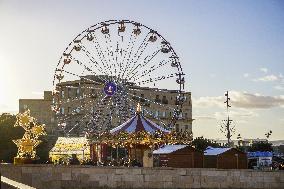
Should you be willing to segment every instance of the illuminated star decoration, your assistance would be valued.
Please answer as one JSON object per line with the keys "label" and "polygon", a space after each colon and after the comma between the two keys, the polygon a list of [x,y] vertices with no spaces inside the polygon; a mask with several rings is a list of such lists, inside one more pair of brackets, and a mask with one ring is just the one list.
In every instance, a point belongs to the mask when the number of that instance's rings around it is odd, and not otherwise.
{"label": "illuminated star decoration", "polygon": [[18,113],[16,117],[18,119],[17,120],[14,126],[16,127],[19,126],[24,128],[25,132],[22,139],[13,140],[13,142],[17,145],[18,149],[17,157],[24,158],[32,158],[32,159],[36,157],[36,153],[35,148],[42,142],[37,138],[42,135],[46,135],[45,129],[45,125],[43,123],[42,125],[38,124],[36,119],[30,116],[30,110],[27,110],[23,113]]}

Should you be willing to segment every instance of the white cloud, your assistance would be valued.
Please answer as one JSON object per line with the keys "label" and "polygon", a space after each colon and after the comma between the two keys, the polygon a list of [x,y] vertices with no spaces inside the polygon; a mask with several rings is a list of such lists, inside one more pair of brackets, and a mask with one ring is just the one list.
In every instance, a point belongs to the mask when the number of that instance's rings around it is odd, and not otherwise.
{"label": "white cloud", "polygon": [[261,70],[259,71],[266,73],[268,72],[268,69],[263,67],[259,69]]}
{"label": "white cloud", "polygon": [[[238,118],[238,120],[242,120],[248,118],[254,117],[258,117],[258,114],[255,112],[250,110],[240,109],[241,110],[234,111],[230,111],[230,113],[229,113],[231,118]],[[227,115],[227,113],[225,112],[215,112],[215,115],[214,113],[215,118],[219,120],[222,119],[226,119]]]}
{"label": "white cloud", "polygon": [[284,91],[284,87],[279,85],[275,86],[274,85],[274,89],[282,91]]}
{"label": "white cloud", "polygon": [[217,119],[213,116],[194,116],[194,118],[196,121],[205,120],[215,120]]}
{"label": "white cloud", "polygon": [[224,97],[222,96],[212,97],[206,96],[208,97],[201,97],[197,99],[193,98],[192,103],[193,101],[193,106],[196,107],[201,108],[216,107],[216,106],[220,107],[224,107]]}
{"label": "white cloud", "polygon": [[231,101],[233,106],[241,108],[247,108],[266,109],[276,107],[284,107],[284,96],[266,96],[258,94],[252,94],[244,92],[232,91],[231,93],[230,91]]}
{"label": "white cloud", "polygon": [[261,81],[265,82],[272,81],[279,81],[280,79],[281,78],[275,75],[271,74],[272,75],[269,75],[255,79],[253,80],[256,81]]}
{"label": "white cloud", "polygon": [[[230,103],[231,101],[232,106],[236,108],[255,109],[267,109],[277,107],[284,107],[284,96],[266,96],[259,94],[253,94],[245,92],[233,91],[229,91],[229,96],[231,99]],[[218,107],[225,108],[224,102],[225,100],[225,96],[218,96],[216,97],[201,97],[197,99],[193,98],[193,106],[194,108],[198,107],[199,108]]]}
{"label": "white cloud", "polygon": [[244,73],[243,76],[245,78],[247,78],[251,75],[248,73]]}

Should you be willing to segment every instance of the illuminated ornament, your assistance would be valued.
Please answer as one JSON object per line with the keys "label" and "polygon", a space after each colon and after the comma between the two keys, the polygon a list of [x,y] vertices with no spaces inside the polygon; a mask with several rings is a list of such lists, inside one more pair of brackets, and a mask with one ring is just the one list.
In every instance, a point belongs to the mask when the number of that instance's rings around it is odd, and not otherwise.
{"label": "illuminated ornament", "polygon": [[20,113],[16,115],[17,120],[14,126],[20,126],[24,128],[25,132],[22,139],[13,140],[13,142],[17,145],[18,149],[17,158],[24,158],[33,159],[36,157],[36,153],[35,149],[41,142],[42,141],[38,140],[39,136],[44,135],[46,135],[45,129],[45,125],[44,124],[40,125],[37,123],[36,119],[30,116],[30,110],[26,110],[24,113]]}
{"label": "illuminated ornament", "polygon": [[141,113],[141,106],[139,102],[137,105],[136,111],[137,113]]}

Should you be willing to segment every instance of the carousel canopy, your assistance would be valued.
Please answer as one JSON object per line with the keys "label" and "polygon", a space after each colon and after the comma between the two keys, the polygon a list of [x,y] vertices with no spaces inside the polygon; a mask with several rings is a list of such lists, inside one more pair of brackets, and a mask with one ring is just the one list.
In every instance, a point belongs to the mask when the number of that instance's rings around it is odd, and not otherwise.
{"label": "carousel canopy", "polygon": [[150,133],[154,133],[154,132],[159,130],[165,133],[170,133],[170,131],[163,128],[150,120],[145,118],[141,113],[136,113],[136,115],[131,118],[127,121],[121,125],[109,131],[111,132],[109,133],[116,134],[120,132],[126,132],[131,133],[144,131]]}

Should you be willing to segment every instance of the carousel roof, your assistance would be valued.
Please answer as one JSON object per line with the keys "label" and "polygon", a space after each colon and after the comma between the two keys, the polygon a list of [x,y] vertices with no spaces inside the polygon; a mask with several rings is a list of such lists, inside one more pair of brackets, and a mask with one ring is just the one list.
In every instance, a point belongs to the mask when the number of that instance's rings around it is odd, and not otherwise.
{"label": "carousel roof", "polygon": [[150,120],[145,118],[144,116],[139,113],[135,113],[137,114],[131,118],[127,121],[121,125],[109,131],[111,132],[109,133],[116,134],[120,132],[125,132],[132,133],[142,131],[153,133],[158,130],[159,130],[165,133],[169,133],[170,131],[163,128]]}

